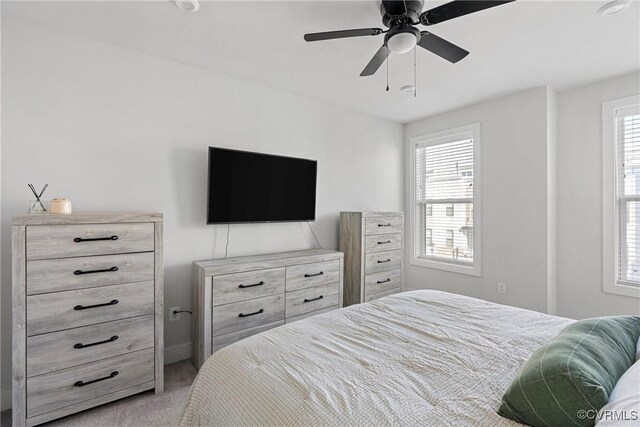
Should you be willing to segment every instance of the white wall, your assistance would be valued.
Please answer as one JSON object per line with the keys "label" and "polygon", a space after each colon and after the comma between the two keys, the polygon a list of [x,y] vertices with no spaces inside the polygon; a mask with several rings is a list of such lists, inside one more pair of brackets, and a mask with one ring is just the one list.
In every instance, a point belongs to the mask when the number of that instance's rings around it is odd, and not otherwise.
{"label": "white wall", "polygon": [[[31,195],[26,184],[51,184],[45,198],[65,196],[72,200],[75,211],[122,210],[151,210],[165,213],[165,306],[191,307],[191,261],[224,256],[226,226],[205,226],[207,147],[212,145],[318,159],[317,223],[312,224],[323,247],[337,249],[339,210],[401,210],[403,206],[403,164],[402,126],[318,102],[136,52],[74,36],[43,30],[3,16],[2,35],[2,297],[2,387],[7,392],[10,369],[10,248],[10,215],[24,212]],[[315,244],[306,224],[231,225],[229,256],[312,248]],[[165,336],[169,359],[189,355],[190,319],[186,314],[180,322],[166,323]],[[7,406],[8,393],[3,393],[3,408]]]}
{"label": "white wall", "polygon": [[616,314],[640,314],[640,299],[603,292],[602,251],[602,150],[601,106],[602,102],[640,93],[640,73],[633,73],[560,93],[558,99],[558,261],[559,268],[558,311],[560,315],[575,318],[591,317]]}
{"label": "white wall", "polygon": [[[550,179],[548,164],[550,141],[548,109],[554,103],[553,94],[545,86],[410,123],[405,126],[405,181],[409,182],[414,166],[409,164],[410,138],[474,123],[481,123],[482,199],[482,277],[477,277],[425,268],[406,264],[405,283],[411,288],[427,288],[444,290],[544,312],[548,310],[548,295],[554,274],[548,246],[550,226],[549,212],[553,212],[553,199],[550,206],[548,183]],[[509,291],[505,294],[497,294],[495,285],[498,281],[505,282]],[[405,210],[413,209],[410,193],[405,194]],[[410,256],[410,236],[407,235],[407,261]]]}

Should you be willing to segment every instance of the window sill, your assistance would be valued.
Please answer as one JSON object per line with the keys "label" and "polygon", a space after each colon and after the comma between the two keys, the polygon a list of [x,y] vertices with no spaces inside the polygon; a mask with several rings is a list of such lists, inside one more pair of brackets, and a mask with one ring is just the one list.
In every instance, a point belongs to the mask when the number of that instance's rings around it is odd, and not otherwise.
{"label": "window sill", "polygon": [[413,257],[410,261],[410,264],[415,266],[440,270],[454,273],[480,277],[481,275],[481,270],[478,259],[473,266],[468,266],[450,263],[429,259]]}
{"label": "window sill", "polygon": [[633,286],[615,283],[605,283],[603,289],[604,293],[621,295],[629,297],[634,297],[640,299],[640,287]]}

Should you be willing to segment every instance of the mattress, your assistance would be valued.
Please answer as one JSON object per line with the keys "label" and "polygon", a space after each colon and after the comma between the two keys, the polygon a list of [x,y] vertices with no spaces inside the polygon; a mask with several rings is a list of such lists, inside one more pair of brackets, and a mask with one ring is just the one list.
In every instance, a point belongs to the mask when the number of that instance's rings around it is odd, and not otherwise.
{"label": "mattress", "polygon": [[193,385],[181,419],[181,425],[233,426],[248,425],[292,426],[302,425],[361,426],[511,426],[518,424],[499,416],[496,412],[503,394],[521,366],[534,350],[551,339],[572,320],[439,291],[423,290],[402,293],[298,321],[240,341],[215,353],[203,365]]}

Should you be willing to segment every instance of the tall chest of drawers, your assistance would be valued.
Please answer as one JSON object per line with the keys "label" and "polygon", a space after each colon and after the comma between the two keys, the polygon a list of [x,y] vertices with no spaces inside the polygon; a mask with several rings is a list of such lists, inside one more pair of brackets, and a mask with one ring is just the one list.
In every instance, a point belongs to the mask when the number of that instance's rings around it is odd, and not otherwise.
{"label": "tall chest of drawers", "polygon": [[402,285],[404,214],[400,212],[341,212],[340,219],[340,249],[345,255],[345,279],[344,306],[365,302],[401,291]]}
{"label": "tall chest of drawers", "polygon": [[36,215],[21,215],[13,218],[12,234],[13,280],[13,426],[36,425],[153,388],[156,393],[163,392],[163,304],[162,215],[154,213],[108,213],[110,214]]}
{"label": "tall chest of drawers", "polygon": [[198,369],[211,354],[237,341],[278,326],[342,307],[343,253],[331,250],[316,249],[264,255],[193,262],[193,307],[194,311],[193,350],[193,364]]}

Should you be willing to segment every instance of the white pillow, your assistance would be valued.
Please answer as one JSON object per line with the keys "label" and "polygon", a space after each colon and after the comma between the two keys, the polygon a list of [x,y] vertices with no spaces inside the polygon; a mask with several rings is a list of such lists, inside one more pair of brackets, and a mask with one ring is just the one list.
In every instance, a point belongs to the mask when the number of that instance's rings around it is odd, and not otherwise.
{"label": "white pillow", "polygon": [[636,361],[620,378],[609,396],[608,403],[601,410],[596,419],[596,425],[599,427],[632,427],[640,426],[640,361]]}

